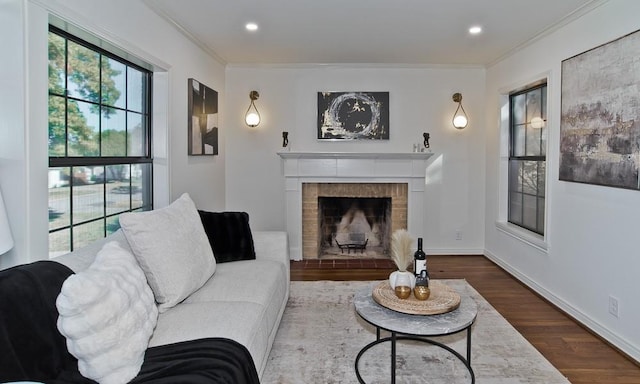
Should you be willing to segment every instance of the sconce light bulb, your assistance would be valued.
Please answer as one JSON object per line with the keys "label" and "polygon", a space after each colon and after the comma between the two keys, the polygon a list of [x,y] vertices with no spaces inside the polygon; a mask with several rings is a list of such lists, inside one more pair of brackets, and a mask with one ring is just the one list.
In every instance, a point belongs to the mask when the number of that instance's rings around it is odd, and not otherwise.
{"label": "sconce light bulb", "polygon": [[466,127],[468,123],[468,121],[466,117],[462,115],[457,115],[453,120],[454,127],[458,129],[462,129]]}
{"label": "sconce light bulb", "polygon": [[260,118],[258,114],[254,112],[248,112],[245,118],[245,120],[246,124],[250,127],[256,127],[260,122]]}

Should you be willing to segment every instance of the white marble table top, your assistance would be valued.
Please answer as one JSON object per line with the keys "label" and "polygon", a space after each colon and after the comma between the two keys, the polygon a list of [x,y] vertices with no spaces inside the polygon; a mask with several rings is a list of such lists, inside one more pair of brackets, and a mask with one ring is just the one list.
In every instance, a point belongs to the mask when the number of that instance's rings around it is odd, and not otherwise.
{"label": "white marble table top", "polygon": [[460,295],[461,301],[459,308],[447,313],[436,315],[416,315],[400,313],[382,306],[374,301],[372,297],[372,290],[379,282],[372,283],[369,287],[357,292],[354,297],[354,303],[357,313],[365,320],[375,326],[393,332],[418,336],[434,336],[452,334],[471,326],[477,317],[477,304],[464,290],[464,281],[460,281],[461,284],[450,280],[446,283]]}

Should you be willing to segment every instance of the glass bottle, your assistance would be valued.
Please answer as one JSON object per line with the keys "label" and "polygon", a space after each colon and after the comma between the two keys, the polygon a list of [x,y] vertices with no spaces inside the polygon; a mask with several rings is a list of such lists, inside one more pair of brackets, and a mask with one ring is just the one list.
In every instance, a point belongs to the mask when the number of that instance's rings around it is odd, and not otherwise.
{"label": "glass bottle", "polygon": [[414,273],[416,277],[416,285],[423,285],[428,286],[428,279],[429,279],[426,262],[426,255],[422,249],[423,245],[422,238],[418,238],[418,247],[414,255]]}

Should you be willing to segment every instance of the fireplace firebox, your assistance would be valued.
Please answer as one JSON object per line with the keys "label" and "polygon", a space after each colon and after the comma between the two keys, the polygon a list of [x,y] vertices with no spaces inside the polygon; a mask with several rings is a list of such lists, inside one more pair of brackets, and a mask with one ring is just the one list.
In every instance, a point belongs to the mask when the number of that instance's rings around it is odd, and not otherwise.
{"label": "fireplace firebox", "polygon": [[348,255],[365,255],[371,258],[385,257],[388,253],[389,247],[389,235],[391,227],[391,198],[387,197],[362,198],[350,197],[318,197],[318,208],[320,224],[320,230],[318,231],[320,248],[319,257],[324,258]]}
{"label": "fireplace firebox", "polygon": [[389,258],[390,237],[395,229],[407,228],[407,196],[408,188],[406,183],[303,183],[303,259],[379,258]]}

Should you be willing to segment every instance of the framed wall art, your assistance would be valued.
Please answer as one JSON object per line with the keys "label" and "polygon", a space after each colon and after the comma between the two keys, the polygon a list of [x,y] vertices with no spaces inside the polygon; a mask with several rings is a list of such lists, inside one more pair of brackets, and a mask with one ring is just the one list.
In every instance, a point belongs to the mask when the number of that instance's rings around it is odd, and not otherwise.
{"label": "framed wall art", "polygon": [[218,92],[210,88],[194,79],[190,78],[188,82],[188,155],[194,156],[205,155],[218,155]]}
{"label": "framed wall art", "polygon": [[560,180],[639,190],[640,186],[639,172],[640,166],[640,94],[638,90],[640,83],[640,31],[630,34],[562,61],[560,145],[560,155],[559,176]]}
{"label": "framed wall art", "polygon": [[318,92],[317,140],[389,140],[389,92]]}

